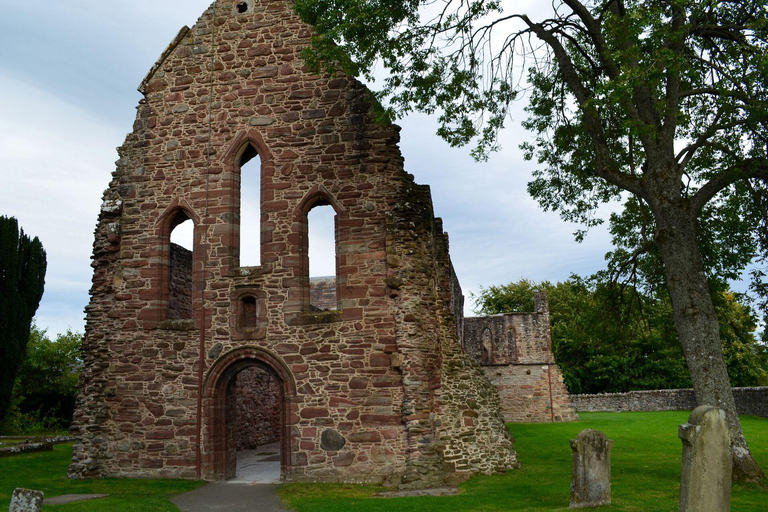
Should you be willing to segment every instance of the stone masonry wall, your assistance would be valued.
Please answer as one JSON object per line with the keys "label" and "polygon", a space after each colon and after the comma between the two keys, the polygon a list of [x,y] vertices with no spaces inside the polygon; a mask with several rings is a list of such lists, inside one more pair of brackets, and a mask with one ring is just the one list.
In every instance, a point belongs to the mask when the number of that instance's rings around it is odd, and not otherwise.
{"label": "stone masonry wall", "polygon": [[551,364],[511,364],[507,365],[481,366],[486,376],[497,389],[501,400],[501,410],[506,422],[534,423],[549,422],[574,421],[578,419],[562,376],[557,365]]}
{"label": "stone masonry wall", "polygon": [[[619,393],[571,395],[571,400],[577,411],[584,412],[621,411],[641,411],[648,412],[672,410],[692,410],[697,406],[693,389],[675,389],[673,390],[654,390],[632,391],[625,393]],[[764,417],[768,417],[768,387],[749,387],[745,388],[732,388],[738,413]]]}
{"label": "stone masonry wall", "polygon": [[391,214],[387,244],[388,284],[398,320],[399,353],[393,357],[393,363],[401,370],[404,393],[403,412],[408,439],[409,460],[402,488],[419,488],[425,480],[431,486],[446,482],[458,482],[477,472],[488,474],[517,466],[511,438],[498,412],[498,395],[471,359],[461,348],[456,332],[455,301],[463,299],[458,282],[453,280],[448,250],[448,237],[443,233],[441,220],[434,218],[429,188],[404,179],[401,194],[404,200],[397,204]]}
{"label": "stone masonry wall", "polygon": [[310,306],[313,310],[318,312],[325,311],[333,311],[337,309],[337,299],[335,278],[310,278]]}
{"label": "stone masonry wall", "polygon": [[251,366],[237,374],[235,385],[234,396],[236,400],[236,436],[237,450],[253,449],[262,446],[280,441],[280,419],[282,392],[276,379],[267,372]]}
{"label": "stone masonry wall", "polygon": [[[446,237],[432,211],[429,191],[404,172],[397,127],[374,123],[366,89],[352,78],[311,74],[302,60],[302,49],[310,43],[312,30],[297,17],[289,0],[221,0],[206,11],[192,29],[183,28],[142,83],[134,128],[118,151],[120,157],[105,195],[95,234],[91,299],[87,308],[80,395],[72,429],[76,437],[70,473],[73,477],[227,478],[235,468],[233,412],[225,399],[236,374],[251,366],[266,368],[278,378],[283,395],[280,412],[282,476],[287,481],[378,482],[412,488],[425,487],[470,474],[513,468],[516,457],[497,410],[497,396],[458,345]],[[316,312],[310,307],[307,213],[317,204],[330,204],[336,212],[337,311]],[[261,266],[241,267],[239,260],[240,164],[255,150],[261,163]],[[187,217],[193,221],[191,318],[174,318],[170,295],[171,229]]]}
{"label": "stone masonry wall", "polygon": [[540,422],[573,421],[578,419],[572,406],[560,371],[554,360],[551,348],[551,336],[548,305],[546,294],[537,292],[535,303],[537,311],[533,313],[514,313],[464,319],[463,344],[466,352],[480,364],[486,376],[499,392],[501,411],[506,422]]}
{"label": "stone masonry wall", "polygon": [[176,244],[170,243],[170,273],[168,319],[192,319],[192,288],[193,284],[192,277],[192,252]]}

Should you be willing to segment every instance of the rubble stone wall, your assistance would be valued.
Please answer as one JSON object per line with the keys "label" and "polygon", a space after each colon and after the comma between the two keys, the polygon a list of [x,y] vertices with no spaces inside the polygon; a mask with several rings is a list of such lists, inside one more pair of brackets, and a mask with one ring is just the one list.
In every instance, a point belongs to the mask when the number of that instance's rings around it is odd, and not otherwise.
{"label": "rubble stone wall", "polygon": [[[692,410],[697,406],[693,389],[674,389],[672,390],[654,390],[632,391],[624,393],[589,394],[571,395],[571,401],[578,412],[626,411],[643,411],[648,412],[672,410]],[[744,388],[732,388],[738,413],[764,417],[768,417],[768,387],[746,387]]]}
{"label": "rubble stone wall", "polygon": [[192,275],[193,256],[192,252],[176,244],[170,243],[170,273],[168,319],[192,319],[192,288],[193,284]]}
{"label": "rubble stone wall", "polygon": [[[310,43],[312,30],[297,17],[289,0],[221,0],[203,14],[194,27],[182,29],[144,80],[136,120],[119,153],[120,158],[104,198],[95,234],[92,288],[83,347],[84,368],[73,432],[77,438],[69,474],[74,477],[225,478],[233,474],[236,457],[232,406],[226,399],[235,375],[253,365],[277,375],[283,394],[280,414],[282,473],[286,481],[378,482],[417,489],[474,473],[513,468],[516,460],[505,426],[497,418],[497,395],[459,346],[446,237],[433,213],[429,191],[404,172],[397,127],[373,122],[367,90],[353,78],[312,74],[302,61],[302,49]],[[336,210],[337,311],[316,312],[310,306],[307,214],[313,206],[329,204]],[[261,266],[239,266],[240,164],[255,151],[261,163]],[[184,217],[194,222],[192,318],[174,318],[170,297],[171,229]],[[472,383],[452,382],[469,374]]]}
{"label": "rubble stone wall", "polygon": [[282,393],[277,379],[265,371],[255,367],[249,367],[237,374],[233,396],[236,401],[236,437],[237,451],[255,448],[280,441],[280,421],[282,402]]}

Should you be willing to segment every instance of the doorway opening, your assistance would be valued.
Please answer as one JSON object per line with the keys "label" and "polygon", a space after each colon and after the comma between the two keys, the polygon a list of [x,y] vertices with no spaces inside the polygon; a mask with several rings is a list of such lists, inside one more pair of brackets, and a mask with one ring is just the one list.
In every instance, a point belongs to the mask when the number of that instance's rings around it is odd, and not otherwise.
{"label": "doorway opening", "polygon": [[[201,476],[207,480],[236,480],[238,476],[238,459],[244,460],[243,454],[238,454],[238,438],[241,448],[256,449],[255,456],[276,459],[262,462],[276,464],[278,479],[291,473],[293,462],[291,457],[292,437],[291,423],[297,417],[295,380],[284,361],[269,351],[253,346],[246,346],[228,352],[220,356],[209,370],[204,387],[203,441],[201,448]],[[277,439],[278,444],[277,457],[270,451],[270,455],[257,455],[266,452],[259,443]],[[253,422],[247,428],[239,425],[239,415]],[[279,425],[279,435],[274,434],[275,425]],[[255,483],[252,477],[247,483]]]}
{"label": "doorway opening", "polygon": [[226,402],[227,456],[227,478],[230,483],[256,484],[261,483],[275,483],[280,480],[281,470],[282,411],[284,399],[282,386],[277,376],[266,369],[253,364],[244,368],[232,377],[227,387]]}

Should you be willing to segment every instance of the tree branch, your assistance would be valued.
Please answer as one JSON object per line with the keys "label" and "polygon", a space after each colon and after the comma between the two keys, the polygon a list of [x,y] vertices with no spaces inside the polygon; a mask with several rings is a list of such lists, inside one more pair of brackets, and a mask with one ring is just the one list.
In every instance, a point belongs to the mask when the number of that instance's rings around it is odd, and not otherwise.
{"label": "tree branch", "polygon": [[708,201],[712,199],[715,195],[728,186],[738,181],[751,178],[758,179],[768,183],[768,161],[765,159],[748,159],[733,167],[720,173],[704,185],[691,199],[691,204],[692,212],[697,215]]}
{"label": "tree branch", "polygon": [[591,95],[582,82],[568,53],[557,38],[540,24],[533,23],[527,16],[522,16],[523,20],[537,36],[550,47],[563,75],[563,79],[575,96],[585,118],[585,125],[590,135],[595,153],[595,173],[611,184],[642,197],[644,192],[641,182],[638,178],[621,172],[611,154],[603,128],[600,116],[595,110],[594,106],[590,104]]}

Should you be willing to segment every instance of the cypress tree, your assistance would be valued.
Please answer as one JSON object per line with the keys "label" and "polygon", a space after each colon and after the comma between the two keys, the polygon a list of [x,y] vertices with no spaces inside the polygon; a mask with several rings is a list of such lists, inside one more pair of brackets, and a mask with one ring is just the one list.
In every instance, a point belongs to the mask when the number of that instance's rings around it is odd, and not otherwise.
{"label": "cypress tree", "polygon": [[0,216],[0,421],[4,418],[8,411],[14,384],[18,371],[26,355],[26,349],[30,334],[31,323],[43,294],[44,280],[46,269],[46,254],[38,238],[31,239],[20,230],[16,218]]}

